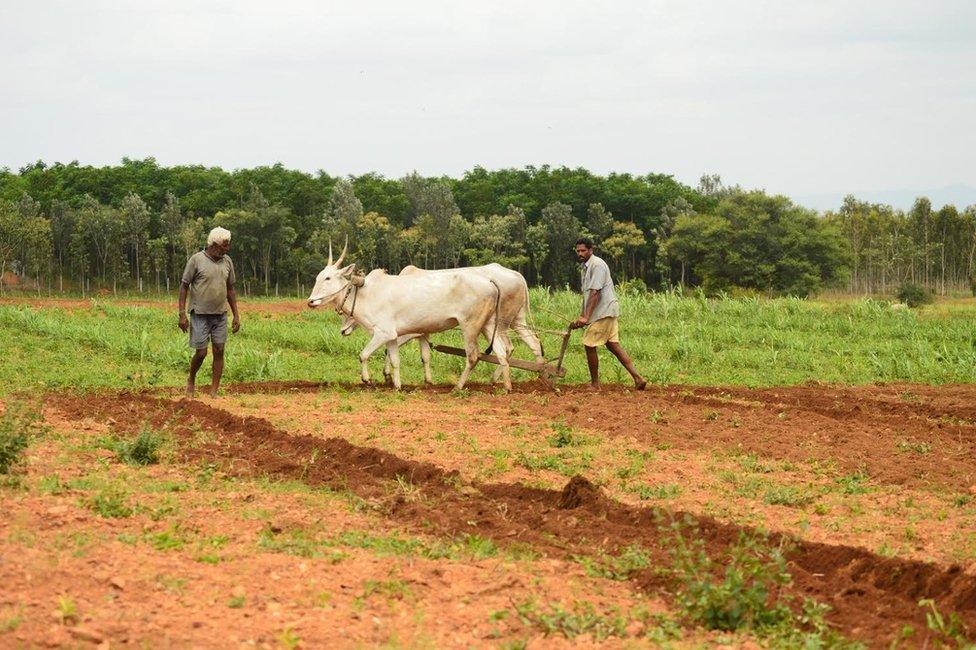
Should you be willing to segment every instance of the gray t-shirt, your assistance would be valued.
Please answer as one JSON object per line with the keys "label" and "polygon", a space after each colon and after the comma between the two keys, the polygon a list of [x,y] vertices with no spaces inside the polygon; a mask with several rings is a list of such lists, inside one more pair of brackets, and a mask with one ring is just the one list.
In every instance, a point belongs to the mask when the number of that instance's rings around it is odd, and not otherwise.
{"label": "gray t-shirt", "polygon": [[218,261],[213,260],[202,250],[189,257],[181,280],[190,286],[190,311],[200,315],[213,315],[226,313],[230,309],[227,300],[227,284],[233,285],[236,280],[233,262],[229,256],[225,255]]}
{"label": "gray t-shirt", "polygon": [[593,254],[586,263],[582,265],[581,273],[582,277],[581,285],[583,296],[583,308],[584,312],[591,290],[600,290],[600,298],[589,319],[591,323],[606,317],[619,317],[619,306],[609,268],[605,261]]}

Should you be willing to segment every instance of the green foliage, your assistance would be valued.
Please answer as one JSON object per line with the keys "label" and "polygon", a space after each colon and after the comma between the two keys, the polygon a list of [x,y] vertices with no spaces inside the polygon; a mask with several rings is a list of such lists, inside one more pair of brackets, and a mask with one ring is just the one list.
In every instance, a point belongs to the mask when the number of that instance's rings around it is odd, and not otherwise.
{"label": "green foliage", "polygon": [[69,596],[59,596],[57,602],[56,614],[59,621],[63,624],[76,624],[79,620],[79,614],[77,605],[73,598]]}
{"label": "green foliage", "polygon": [[587,574],[592,577],[600,577],[620,581],[630,579],[635,572],[647,568],[650,562],[650,558],[647,552],[638,544],[634,544],[623,549],[616,555],[611,555],[601,551],[596,557],[584,556],[579,556],[575,558],[584,568]]}
{"label": "green foliage", "polygon": [[799,507],[811,503],[816,499],[816,495],[808,489],[791,485],[773,485],[767,489],[764,495],[764,502],[771,505],[784,505],[794,507]]}
{"label": "green foliage", "polygon": [[674,498],[680,495],[682,491],[681,485],[675,484],[659,484],[657,485],[640,485],[637,489],[637,495],[642,500],[665,500]]}
{"label": "green foliage", "polygon": [[22,455],[41,423],[42,417],[38,406],[21,400],[10,399],[6,403],[5,408],[0,420],[0,474],[7,474],[21,459]]}
{"label": "green foliage", "polygon": [[136,465],[146,465],[159,463],[160,451],[166,440],[166,436],[162,433],[153,429],[148,425],[143,425],[137,437],[131,440],[123,440],[118,443],[117,452],[119,458],[125,462]]}
{"label": "green foliage", "polygon": [[200,246],[205,231],[218,223],[233,230],[240,288],[246,294],[277,292],[284,287],[302,294],[323,262],[328,238],[343,239],[349,234],[352,259],[361,265],[398,269],[409,263],[431,267],[498,261],[520,269],[535,285],[562,286],[575,280],[575,261],[566,246],[585,229],[594,236],[619,279],[638,276],[650,286],[703,286],[710,292],[742,288],[800,296],[847,279],[856,291],[890,291],[890,280],[911,274],[927,288],[965,287],[973,272],[968,243],[976,230],[976,208],[936,210],[923,198],[907,213],[847,197],[839,210],[820,217],[793,204],[787,198],[723,185],[718,176],[708,176],[694,189],[664,175],[594,174],[584,169],[546,166],[492,170],[476,167],[459,178],[426,178],[414,173],[398,180],[371,173],[345,179],[287,169],[279,165],[229,171],[199,166],[162,167],[151,157],[104,167],[37,163],[0,175],[0,274],[12,269],[32,285],[58,284],[84,291],[128,286],[143,292],[145,280],[174,291],[186,257]]}
{"label": "green foliage", "polygon": [[736,543],[728,549],[719,562],[706,554],[703,540],[687,538],[677,522],[671,528],[668,543],[674,563],[669,572],[678,585],[676,600],[682,618],[713,630],[732,631],[748,631],[767,641],[770,647],[850,650],[863,647],[858,643],[850,642],[835,632],[823,619],[830,607],[808,599],[799,604],[784,590],[793,582],[787,568],[785,543],[771,547],[764,536],[742,533]]}
{"label": "green foliage", "polygon": [[933,301],[932,293],[921,286],[915,284],[907,283],[900,286],[896,295],[899,301],[913,308],[928,304]]}
{"label": "green foliage", "polygon": [[740,287],[803,297],[836,283],[846,275],[847,257],[842,240],[833,225],[818,218],[815,213],[795,205],[788,198],[755,191],[734,193],[719,202],[713,214],[681,214],[675,221],[671,236],[662,243],[670,258],[681,263],[685,273],[684,281],[702,285],[709,293]]}
{"label": "green foliage", "polygon": [[[341,548],[359,548],[380,556],[424,557],[430,559],[478,560],[496,556],[501,552],[493,540],[476,535],[465,535],[455,538],[427,541],[416,538],[402,536],[396,533],[385,535],[353,530],[341,532],[334,535],[322,535],[313,530],[297,528],[279,532],[267,526],[258,534],[258,546],[264,550],[309,558],[326,557],[336,562],[346,557]],[[508,554],[514,559],[518,559],[519,552],[517,548]]]}
{"label": "green foliage", "polygon": [[88,497],[85,502],[86,506],[101,516],[107,518],[126,518],[132,515],[134,510],[128,503],[128,494],[124,487],[114,484],[110,484],[102,487],[96,492]]}
{"label": "green foliage", "polygon": [[930,289],[914,284],[902,284],[898,291],[897,297],[900,301],[912,308],[920,307],[934,302],[935,293]]}
{"label": "green foliage", "polygon": [[938,609],[933,599],[921,599],[917,605],[926,609],[925,613],[927,628],[944,638],[952,641],[959,648],[972,648],[975,646],[969,642],[969,630],[962,620],[955,612],[950,612],[947,617]]}
{"label": "green foliage", "polygon": [[583,438],[568,425],[561,422],[554,422],[550,424],[553,434],[547,438],[550,445],[558,448],[574,446],[580,446],[583,442]]}
{"label": "green foliage", "polygon": [[[892,312],[885,302],[864,300],[840,303],[827,303],[788,299],[734,298],[685,298],[675,292],[620,296],[625,347],[639,370],[654,382],[759,386],[795,384],[810,380],[855,384],[877,382],[976,383],[976,349],[972,344],[976,307],[961,304],[938,310]],[[111,300],[93,301],[88,309],[33,308],[11,304],[0,304],[0,336],[5,344],[6,363],[0,364],[0,394],[21,390],[125,388],[184,384],[188,356],[185,337],[173,324],[174,317],[168,308],[124,305]],[[245,328],[229,341],[224,381],[289,380],[359,382],[358,355],[369,338],[364,331],[342,338],[334,314],[321,311],[270,315],[251,312],[252,301],[243,303]],[[579,293],[531,290],[532,324],[545,329],[562,329],[580,307]],[[566,384],[589,379],[576,334],[565,358]],[[432,361],[436,381],[453,381],[463,366],[461,359],[434,353]],[[420,384],[424,376],[415,355],[405,350],[402,370],[405,384]],[[435,343],[462,344],[456,331],[435,335]],[[487,381],[493,367],[479,363],[472,381]],[[197,381],[207,383],[210,369],[206,362]],[[132,323],[137,321],[147,336],[133,336]],[[381,362],[379,354],[370,361],[375,374]],[[524,358],[527,350],[518,343],[514,354]],[[547,351],[559,343],[543,336]],[[513,376],[523,379],[531,376],[516,369]]]}
{"label": "green foliage", "polygon": [[515,610],[520,620],[525,624],[532,625],[540,629],[546,637],[558,633],[570,640],[586,633],[596,640],[603,640],[609,637],[626,637],[627,618],[615,611],[600,614],[590,602],[574,602],[571,609],[565,609],[561,604],[555,604],[548,607],[539,607],[533,599],[515,604]]}
{"label": "green foliage", "polygon": [[836,481],[840,487],[842,492],[849,495],[862,494],[869,492],[872,489],[866,484],[870,477],[861,470],[852,474],[839,477]]}
{"label": "green foliage", "polygon": [[[702,540],[689,541],[676,526],[671,542],[674,575],[680,585],[676,598],[684,617],[709,629],[728,631],[771,628],[781,625],[792,618],[792,612],[780,591],[792,581],[787,571],[783,548],[765,547],[763,539],[742,534],[720,565],[707,555]],[[724,571],[716,570],[724,564]]]}

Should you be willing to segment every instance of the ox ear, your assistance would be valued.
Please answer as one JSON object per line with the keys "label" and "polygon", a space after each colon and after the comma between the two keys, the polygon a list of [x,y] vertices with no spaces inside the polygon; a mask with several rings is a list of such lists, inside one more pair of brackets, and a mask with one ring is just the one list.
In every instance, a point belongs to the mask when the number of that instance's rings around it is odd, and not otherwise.
{"label": "ox ear", "polygon": [[339,270],[340,275],[343,277],[348,278],[352,276],[356,269],[356,265],[357,264],[353,263]]}

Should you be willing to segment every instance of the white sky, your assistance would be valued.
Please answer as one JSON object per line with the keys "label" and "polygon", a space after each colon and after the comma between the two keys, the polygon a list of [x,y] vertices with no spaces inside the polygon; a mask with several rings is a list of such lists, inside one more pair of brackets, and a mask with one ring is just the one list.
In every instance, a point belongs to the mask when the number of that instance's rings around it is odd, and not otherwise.
{"label": "white sky", "polygon": [[595,172],[670,173],[693,186],[702,172],[719,172],[727,182],[793,195],[976,183],[976,1],[923,1],[585,2],[250,2],[62,2],[0,0],[0,165],[15,169],[33,160],[111,164],[128,157],[155,156],[161,164],[200,163],[234,168],[281,162],[288,167],[339,174],[377,171],[394,178],[414,169],[426,174],[458,174],[478,164],[491,168],[540,164],[583,166]]}

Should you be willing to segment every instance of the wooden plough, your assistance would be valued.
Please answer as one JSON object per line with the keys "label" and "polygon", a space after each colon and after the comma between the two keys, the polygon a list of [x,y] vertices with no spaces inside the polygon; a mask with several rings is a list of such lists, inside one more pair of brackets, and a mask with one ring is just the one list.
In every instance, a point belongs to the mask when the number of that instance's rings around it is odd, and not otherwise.
{"label": "wooden plough", "polygon": [[[555,358],[540,362],[530,361],[514,358],[509,358],[508,363],[511,367],[539,373],[540,377],[547,380],[564,377],[566,373],[563,363],[572,330],[568,328],[563,332],[555,332],[547,330],[539,330],[559,335],[562,337],[559,355]],[[431,346],[436,351],[456,356],[467,357],[465,349],[446,345],[436,344]],[[481,353],[478,360],[498,365],[500,361],[496,355]]]}

